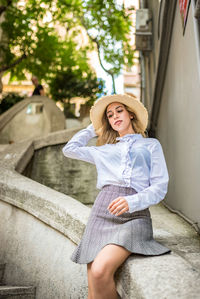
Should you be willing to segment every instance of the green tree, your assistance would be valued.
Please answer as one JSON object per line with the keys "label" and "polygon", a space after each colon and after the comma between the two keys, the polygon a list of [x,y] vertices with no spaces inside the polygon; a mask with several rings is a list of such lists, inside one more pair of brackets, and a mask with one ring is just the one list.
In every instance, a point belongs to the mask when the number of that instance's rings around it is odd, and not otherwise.
{"label": "green tree", "polygon": [[[116,0],[82,0],[66,1],[66,0],[59,3],[59,10],[58,12],[61,23],[62,19],[66,20],[67,13],[70,9],[72,17],[70,20],[75,28],[78,24],[84,27],[93,46],[95,45],[97,50],[101,67],[112,77],[113,85],[113,90],[115,93],[115,83],[114,79],[120,72],[123,66],[132,66],[133,63],[134,53],[133,49],[131,48],[130,37],[132,22],[130,17],[132,13],[133,7],[128,10],[125,9],[123,5],[118,5]],[[104,60],[109,66],[110,67],[105,67]]]}
{"label": "green tree", "polygon": [[88,72],[83,74],[81,68],[74,71],[70,69],[58,72],[56,76],[52,79],[49,85],[50,89],[50,93],[55,100],[60,100],[63,104],[66,117],[72,116],[72,109],[70,103],[70,99],[74,97],[79,97],[90,98],[87,102],[88,105],[91,105],[98,95],[103,95],[104,83],[101,79],[97,80],[96,76],[92,72]]}
{"label": "green tree", "polygon": [[[85,5],[83,11],[81,18],[81,22],[88,34],[92,42],[96,44],[96,47],[98,51],[99,60],[102,67],[107,73],[111,75],[113,83],[113,89],[114,93],[116,92],[115,87],[115,82],[114,80],[115,76],[119,75],[123,65],[130,66],[133,64],[133,59],[134,53],[132,48],[131,50],[130,35],[131,27],[132,23],[130,17],[132,11],[126,11],[123,5],[118,5],[116,0],[107,0],[103,1],[99,0],[88,0]],[[104,66],[103,60],[107,62],[111,66],[108,68]]]}
{"label": "green tree", "polygon": [[[0,75],[7,71],[11,72],[11,80],[19,79],[24,79],[26,71],[33,73],[49,82],[55,77],[57,72],[64,71],[70,68],[72,70],[77,68],[87,71],[92,71],[88,63],[88,52],[96,46],[99,55],[101,66],[113,77],[113,87],[115,91],[114,81],[114,77],[119,74],[122,65],[127,64],[132,64],[133,52],[130,48],[129,37],[128,39],[131,24],[129,16],[125,11],[124,7],[116,4],[115,0],[107,0],[103,1],[99,0],[55,0],[51,1],[31,0],[24,1],[10,0],[2,0],[0,7],[0,25],[2,32],[0,39]],[[84,28],[86,31],[91,42],[86,45],[80,45],[79,36]],[[103,64],[102,59],[110,64],[110,68],[106,69]],[[62,28],[64,34],[60,35],[59,28]]]}
{"label": "green tree", "polygon": [[12,107],[14,105],[20,101],[24,99],[24,97],[20,96],[19,95],[14,93],[11,93],[7,95],[1,100],[0,105],[0,114],[4,113],[6,111]]}
{"label": "green tree", "polygon": [[10,71],[12,80],[18,79],[19,80],[25,79],[25,72],[36,73],[39,78],[43,78],[49,80],[55,75],[57,71],[66,66],[79,66],[88,69],[87,51],[87,47],[79,47],[79,53],[77,53],[77,43],[74,39],[75,35],[72,31],[69,35],[68,31],[62,38],[58,30],[54,27],[59,25],[58,18],[55,12],[56,8],[51,1],[29,0],[23,3],[16,0],[9,1],[3,0],[5,4],[4,19],[1,25],[4,35],[4,37],[0,44],[0,50],[4,59],[0,67],[0,72]]}

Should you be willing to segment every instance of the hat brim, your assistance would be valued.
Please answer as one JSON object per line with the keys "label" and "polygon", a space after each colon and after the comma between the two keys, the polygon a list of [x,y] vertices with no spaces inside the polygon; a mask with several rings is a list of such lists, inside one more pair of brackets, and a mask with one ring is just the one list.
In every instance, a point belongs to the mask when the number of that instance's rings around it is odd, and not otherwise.
{"label": "hat brim", "polygon": [[146,130],[148,123],[148,114],[147,110],[141,102],[133,97],[125,94],[114,94],[116,95],[105,96],[97,100],[91,108],[90,111],[90,118],[95,130],[97,130],[101,128],[103,124],[102,123],[103,114],[104,114],[106,107],[110,104],[114,102],[118,102],[123,104],[130,108],[135,114],[140,124],[141,129],[144,131]]}

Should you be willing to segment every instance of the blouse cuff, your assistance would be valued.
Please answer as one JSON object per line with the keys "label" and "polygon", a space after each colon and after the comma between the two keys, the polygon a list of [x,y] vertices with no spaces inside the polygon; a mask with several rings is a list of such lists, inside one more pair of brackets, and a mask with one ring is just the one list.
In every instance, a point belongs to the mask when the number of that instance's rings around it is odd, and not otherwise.
{"label": "blouse cuff", "polygon": [[97,136],[97,135],[94,129],[93,124],[89,124],[91,125],[88,125],[86,129],[89,131],[90,131],[91,135],[92,138]]}
{"label": "blouse cuff", "polygon": [[132,213],[138,211],[140,208],[139,209],[140,205],[141,201],[140,203],[138,196],[131,195],[129,196],[124,196],[124,198],[125,198],[127,202],[129,207],[129,211],[127,212]]}

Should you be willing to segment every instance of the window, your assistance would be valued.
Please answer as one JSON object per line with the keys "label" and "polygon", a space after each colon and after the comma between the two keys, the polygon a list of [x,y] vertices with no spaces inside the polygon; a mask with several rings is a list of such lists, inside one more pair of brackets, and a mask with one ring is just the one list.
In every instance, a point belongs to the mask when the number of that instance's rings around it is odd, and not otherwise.
{"label": "window", "polygon": [[30,103],[27,107],[26,114],[32,115],[35,114],[39,114],[43,112],[43,104],[41,103]]}

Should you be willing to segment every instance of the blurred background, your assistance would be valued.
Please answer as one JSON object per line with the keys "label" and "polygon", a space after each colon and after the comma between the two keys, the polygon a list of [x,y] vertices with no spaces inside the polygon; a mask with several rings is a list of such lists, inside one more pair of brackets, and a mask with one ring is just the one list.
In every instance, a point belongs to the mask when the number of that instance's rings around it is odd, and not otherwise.
{"label": "blurred background", "polygon": [[0,100],[6,99],[5,107],[1,106],[1,113],[18,101],[33,94],[35,87],[32,78],[37,78],[37,85],[42,85],[45,95],[54,100],[59,108],[64,112],[66,117],[80,117],[80,105],[86,104],[90,107],[94,100],[105,94],[120,93],[128,92],[140,97],[139,58],[139,53],[135,49],[135,28],[136,10],[139,5],[138,1],[123,0],[111,1],[42,1],[38,0],[34,1],[8,1],[4,0],[0,12]]}

